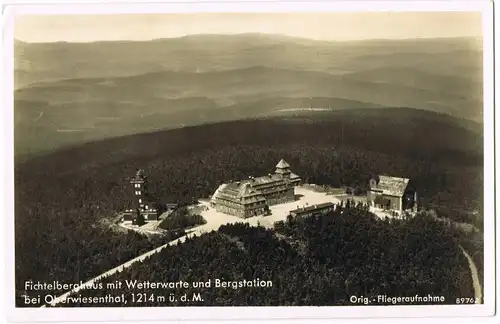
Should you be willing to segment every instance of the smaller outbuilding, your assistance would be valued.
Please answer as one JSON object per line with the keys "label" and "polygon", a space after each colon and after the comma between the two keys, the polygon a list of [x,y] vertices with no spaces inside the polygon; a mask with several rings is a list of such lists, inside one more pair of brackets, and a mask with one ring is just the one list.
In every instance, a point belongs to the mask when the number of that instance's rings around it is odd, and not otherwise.
{"label": "smaller outbuilding", "polygon": [[294,217],[306,217],[322,215],[334,210],[335,206],[336,205],[330,202],[326,202],[320,204],[302,207],[294,210],[290,211],[290,215]]}
{"label": "smaller outbuilding", "polygon": [[376,208],[389,211],[394,211],[400,213],[410,210],[416,212],[418,207],[417,192],[408,178],[403,178],[381,175],[370,180],[370,188],[367,193],[367,201],[370,207]]}

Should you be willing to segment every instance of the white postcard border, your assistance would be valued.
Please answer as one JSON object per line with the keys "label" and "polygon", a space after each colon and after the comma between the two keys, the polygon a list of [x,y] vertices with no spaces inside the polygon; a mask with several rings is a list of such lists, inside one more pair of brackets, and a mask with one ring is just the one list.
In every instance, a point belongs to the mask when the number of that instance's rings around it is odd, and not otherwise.
{"label": "white postcard border", "polygon": [[[486,316],[494,314],[495,304],[494,257],[495,253],[494,190],[494,170],[493,141],[494,137],[493,62],[493,6],[491,1],[384,1],[322,2],[224,2],[212,3],[191,1],[186,3],[178,3],[149,4],[143,3],[99,4],[18,5],[9,7],[4,11],[3,50],[3,100],[5,111],[2,119],[7,151],[2,167],[6,170],[5,185],[4,232],[6,263],[7,267],[5,275],[6,289],[6,307],[8,319],[12,321],[42,322],[69,321],[121,321],[222,319],[226,320],[273,319],[320,319],[350,317],[362,318],[385,317],[442,317]],[[14,271],[15,267],[14,248],[14,187],[13,172],[8,172],[14,168],[13,157],[13,14],[82,14],[204,12],[286,12],[351,11],[388,11],[483,11],[484,67],[484,197],[485,201],[484,214],[492,216],[484,218],[484,305],[404,306],[346,306],[324,307],[181,307],[129,308],[125,307],[107,308],[50,308],[46,309],[14,308]]]}

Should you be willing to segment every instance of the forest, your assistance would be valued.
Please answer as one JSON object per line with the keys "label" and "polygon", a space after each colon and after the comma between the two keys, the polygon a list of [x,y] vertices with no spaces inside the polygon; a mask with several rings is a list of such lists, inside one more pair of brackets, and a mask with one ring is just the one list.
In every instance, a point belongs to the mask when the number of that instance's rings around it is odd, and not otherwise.
{"label": "forest", "polygon": [[[190,203],[201,197],[207,197],[224,181],[272,172],[277,161],[284,157],[295,172],[310,183],[366,188],[367,181],[374,175],[382,173],[411,178],[418,190],[422,205],[435,204],[457,209],[481,211],[483,178],[482,165],[482,135],[461,125],[450,117],[420,110],[404,109],[343,110],[326,115],[286,117],[221,123],[118,138],[78,146],[17,163],[15,167],[15,223],[16,285],[18,295],[23,293],[23,285],[26,280],[73,282],[88,279],[152,247],[150,241],[133,233],[119,235],[102,222],[131,205],[131,189],[128,181],[138,167],[146,170],[150,183],[150,192],[162,202]],[[456,214],[450,209],[450,219]]]}
{"label": "forest", "polygon": [[[128,301],[127,305],[107,304],[98,306],[265,306],[298,306],[353,305],[349,298],[353,295],[374,298],[379,295],[400,296],[403,291],[406,296],[444,295],[446,304],[454,304],[457,296],[473,296],[470,272],[466,258],[458,248],[456,233],[441,223],[423,214],[409,220],[381,220],[366,210],[367,206],[346,204],[325,215],[302,218],[289,218],[274,230],[239,223],[221,226],[219,230],[193,238],[182,244],[165,249],[141,263],[137,263],[125,271],[102,280],[105,287],[108,282],[132,280],[155,282],[175,282],[181,280],[189,283],[219,279],[226,281],[235,281],[259,279],[273,282],[271,287],[245,287],[236,289],[216,287],[171,289],[167,288],[149,289],[87,290],[78,294],[84,296],[103,296],[110,293],[116,295],[124,293]],[[200,294],[204,300],[174,301],[147,301],[139,303],[133,301],[131,295],[142,293],[159,296]],[[73,304],[67,306],[87,306],[82,304]]]}
{"label": "forest", "polygon": [[[24,282],[28,280],[50,283],[57,280],[61,283],[74,284],[90,279],[99,274],[115,267],[139,255],[155,248],[185,234],[183,230],[170,231],[161,236],[148,237],[130,229],[125,232],[114,232],[110,230],[90,226],[86,229],[77,227],[78,232],[68,231],[55,235],[51,238],[46,235],[42,236],[44,249],[36,248],[35,252],[40,251],[43,257],[50,258],[42,261],[39,255],[35,260],[37,268],[22,267],[23,262],[28,262],[29,255],[19,257],[21,262],[16,262],[16,283],[19,287],[16,292],[16,306],[21,307],[25,306],[22,295],[54,294],[59,295],[67,291],[46,291],[42,290],[34,292],[24,290]],[[29,304],[30,307],[42,306],[37,304]],[[83,239],[74,241],[75,237]],[[23,244],[18,246],[27,249]]]}

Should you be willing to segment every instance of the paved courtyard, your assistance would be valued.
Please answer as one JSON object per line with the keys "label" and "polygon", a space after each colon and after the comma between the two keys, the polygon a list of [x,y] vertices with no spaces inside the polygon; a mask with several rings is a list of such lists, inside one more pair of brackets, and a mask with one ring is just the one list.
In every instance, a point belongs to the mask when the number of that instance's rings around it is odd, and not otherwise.
{"label": "paved courtyard", "polygon": [[[271,215],[262,215],[244,219],[216,211],[215,208],[211,207],[209,199],[200,199],[198,205],[194,205],[187,207],[191,212],[202,215],[208,223],[193,228],[187,231],[189,234],[200,234],[209,232],[213,230],[217,230],[221,225],[235,223],[247,223],[254,227],[260,225],[271,229],[276,221],[285,221],[290,211],[301,207],[310,206],[327,202],[331,202],[337,204],[344,200],[348,199],[366,203],[366,196],[360,197],[355,197],[343,194],[340,188],[338,194],[331,194],[333,190],[326,190],[321,186],[306,184],[301,186],[295,187],[295,195],[299,198],[295,201],[277,205],[270,206]],[[165,217],[169,217],[167,212],[160,216],[160,220],[155,222],[150,222],[143,226],[139,227],[123,222],[119,224],[122,228],[131,229],[146,234],[160,234],[165,231],[157,227]],[[389,212],[370,207],[370,211],[382,219],[388,217],[394,217]]]}
{"label": "paved courtyard", "polygon": [[336,197],[322,192],[315,191],[313,187],[300,186],[295,188],[295,195],[299,197],[298,200],[292,202],[271,206],[270,205],[271,215],[263,216],[257,216],[244,219],[234,216],[225,214],[217,211],[210,206],[209,202],[205,201],[201,201],[200,203],[206,206],[206,210],[200,212],[207,222],[207,223],[196,228],[199,232],[207,232],[218,229],[222,224],[239,223],[248,223],[253,226],[259,225],[269,228],[273,227],[274,223],[281,220],[285,220],[291,210],[292,210],[309,205],[309,206],[327,202],[338,203],[341,201]]}

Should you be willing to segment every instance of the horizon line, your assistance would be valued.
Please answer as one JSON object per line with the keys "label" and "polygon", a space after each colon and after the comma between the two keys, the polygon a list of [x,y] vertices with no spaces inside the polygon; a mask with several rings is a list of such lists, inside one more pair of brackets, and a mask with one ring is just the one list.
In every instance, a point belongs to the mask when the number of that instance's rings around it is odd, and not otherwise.
{"label": "horizon line", "polygon": [[468,39],[482,40],[483,36],[479,35],[454,36],[420,37],[407,37],[385,38],[380,37],[372,38],[333,39],[319,39],[275,33],[253,32],[246,32],[242,33],[231,33],[227,34],[215,33],[204,33],[188,34],[180,36],[170,37],[162,37],[147,39],[113,39],[89,41],[67,41],[63,40],[40,42],[32,42],[23,40],[19,38],[13,37],[14,42],[19,42],[27,44],[56,44],[60,43],[73,44],[112,43],[110,42],[148,42],[181,39],[191,37],[218,36],[226,37],[248,36],[252,35],[256,36],[260,35],[269,37],[276,36],[289,39],[303,40],[321,43],[340,43],[353,42],[376,41],[398,41],[421,40]]}

